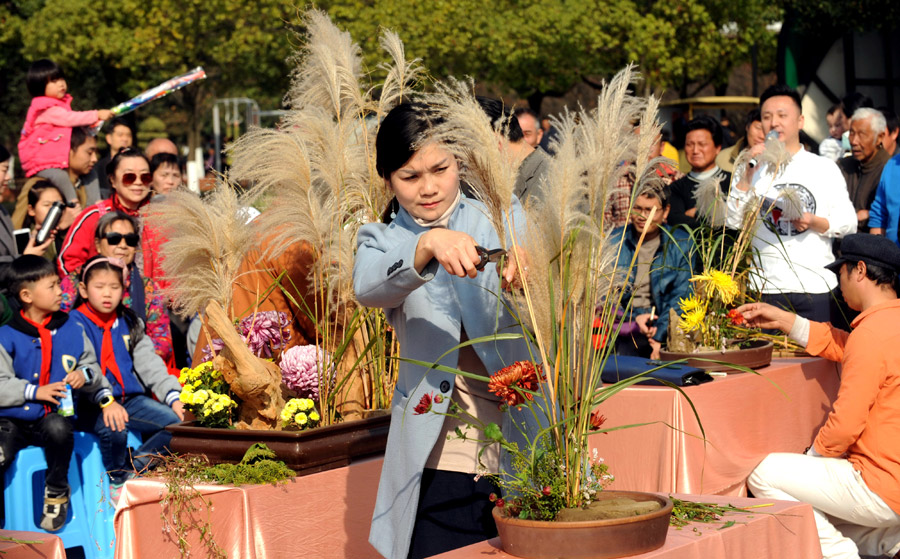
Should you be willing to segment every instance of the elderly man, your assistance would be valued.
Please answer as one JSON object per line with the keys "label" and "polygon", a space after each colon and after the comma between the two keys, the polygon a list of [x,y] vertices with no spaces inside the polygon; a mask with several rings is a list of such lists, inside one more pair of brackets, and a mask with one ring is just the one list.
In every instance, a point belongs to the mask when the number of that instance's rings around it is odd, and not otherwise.
{"label": "elderly man", "polygon": [[890,156],[882,147],[886,129],[886,122],[881,112],[870,108],[859,108],[853,115],[850,122],[849,136],[852,157],[845,157],[837,162],[846,182],[850,198],[857,213],[858,232],[868,232],[869,209],[873,203],[883,168]]}
{"label": "elderly man", "polygon": [[531,109],[519,107],[515,110],[514,114],[522,130],[525,141],[533,148],[537,148],[541,142],[544,133],[541,127],[539,116]]}
{"label": "elderly man", "polygon": [[541,198],[544,185],[542,182],[548,170],[548,156],[544,151],[527,140],[527,136],[519,123],[521,119],[512,119],[509,112],[499,100],[480,96],[477,99],[482,109],[495,127],[505,126],[506,144],[506,156],[519,164],[514,192],[524,205],[528,205]]}
{"label": "elderly man", "polygon": [[[778,200],[782,190],[790,189],[801,205],[801,217],[789,221],[779,212],[761,210],[753,239],[755,272],[751,280],[761,292],[763,300],[795,311],[800,315],[813,320],[838,322],[841,312],[831,292],[838,285],[834,274],[824,274],[822,269],[833,261],[832,240],[856,232],[857,220],[843,177],[834,161],[804,151],[800,142],[800,131],[804,123],[799,94],[783,85],[775,85],[767,89],[760,98],[763,128],[766,135],[774,130],[792,157],[788,165],[779,172],[766,163],[747,169],[740,182],[734,185],[730,192],[727,205],[727,226],[741,230],[748,203],[757,204],[756,200]],[[765,145],[756,145],[749,151],[754,157],[763,153]]]}
{"label": "elderly man", "polygon": [[807,453],[776,453],[768,455],[754,470],[748,480],[749,487],[757,498],[800,501],[812,504],[824,559],[857,559],[861,556],[894,556],[900,549],[900,354],[896,350],[900,340],[897,324],[900,320],[899,289],[900,249],[886,238],[858,233],[844,238],[842,257],[827,267],[839,276],[842,293],[850,307],[861,312],[852,322],[853,331],[849,333],[826,323],[811,322],[792,313],[761,303],[753,303],[737,308],[753,326],[780,329],[815,355],[842,363],[842,374],[839,392],[825,423],[818,432]]}
{"label": "elderly man", "polygon": [[179,155],[176,145],[168,138],[161,137],[152,139],[147,145],[145,150],[145,154],[148,160],[152,160],[154,156],[160,153],[167,153],[178,157]]}
{"label": "elderly man", "polygon": [[694,229],[700,225],[701,221],[697,214],[696,190],[700,183],[708,179],[717,179],[723,192],[727,192],[730,184],[731,174],[719,168],[716,160],[722,148],[723,136],[722,128],[714,118],[705,115],[692,119],[687,125],[684,148],[687,161],[691,166],[691,172],[686,176],[671,183],[671,210],[667,221],[671,226],[686,225]]}

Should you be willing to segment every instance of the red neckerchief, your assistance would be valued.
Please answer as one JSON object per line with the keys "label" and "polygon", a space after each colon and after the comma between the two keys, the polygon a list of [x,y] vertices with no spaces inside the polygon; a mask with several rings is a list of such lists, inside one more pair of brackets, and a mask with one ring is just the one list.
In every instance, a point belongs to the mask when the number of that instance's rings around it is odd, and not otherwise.
{"label": "red neckerchief", "polygon": [[103,330],[103,336],[100,357],[101,370],[105,372],[107,369],[111,371],[116,380],[122,388],[124,396],[124,381],[115,358],[111,329],[117,318],[116,312],[112,312],[109,320],[103,320],[88,302],[81,305],[76,309],[89,319],[97,326]]}
{"label": "red neckerchief", "polygon": [[[39,386],[43,386],[49,383],[50,377],[50,369],[52,361],[52,336],[50,331],[46,327],[52,318],[52,314],[48,315],[41,323],[34,322],[25,315],[24,311],[20,311],[20,315],[26,322],[34,327],[38,332],[41,343],[41,368],[39,378]],[[46,413],[50,413],[50,406],[45,404],[43,407]]]}
{"label": "red neckerchief", "polygon": [[133,217],[139,217],[140,209],[150,201],[150,194],[138,205],[138,208],[134,210],[128,208],[123,205],[117,193],[114,190],[111,196],[111,207],[112,211],[121,211]]}

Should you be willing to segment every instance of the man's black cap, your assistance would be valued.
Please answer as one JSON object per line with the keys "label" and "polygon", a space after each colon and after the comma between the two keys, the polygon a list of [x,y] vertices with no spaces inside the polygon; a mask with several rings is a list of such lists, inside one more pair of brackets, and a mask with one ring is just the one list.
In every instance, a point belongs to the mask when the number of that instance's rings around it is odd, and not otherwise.
{"label": "man's black cap", "polygon": [[875,265],[894,272],[900,272],[900,247],[895,243],[886,237],[878,235],[866,234],[852,234],[845,237],[841,243],[841,257],[825,267],[838,275],[843,262],[852,262],[863,261],[871,265]]}

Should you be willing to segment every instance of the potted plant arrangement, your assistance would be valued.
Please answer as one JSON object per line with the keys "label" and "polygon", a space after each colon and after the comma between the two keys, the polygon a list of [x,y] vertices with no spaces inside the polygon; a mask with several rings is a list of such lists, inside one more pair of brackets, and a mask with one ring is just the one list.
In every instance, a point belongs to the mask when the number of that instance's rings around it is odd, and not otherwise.
{"label": "potted plant arrangement", "polygon": [[[502,497],[495,496],[493,513],[504,551],[518,557],[618,557],[650,551],[664,544],[673,503],[654,494],[603,490],[612,477],[591,446],[590,435],[609,431],[595,407],[625,388],[641,380],[640,376],[605,386],[600,378],[604,364],[612,353],[618,328],[617,313],[627,305],[616,264],[619,247],[608,242],[603,222],[610,191],[623,173],[632,172],[636,178],[635,191],[660,187],[656,164],[648,155],[659,131],[656,100],[636,98],[627,92],[636,75],[629,66],[605,86],[595,109],[564,114],[554,125],[560,133],[540,197],[526,207],[527,224],[513,223],[512,198],[516,167],[503,155],[504,133],[492,126],[473,96],[471,82],[437,84],[438,92],[424,97],[443,122],[431,139],[441,142],[460,159],[461,177],[484,203],[500,239],[515,230],[506,247],[508,257],[520,259],[518,269],[527,270],[521,290],[496,295],[516,312],[532,353],[530,361],[519,361],[487,377],[465,374],[486,382],[519,429],[517,442],[506,438],[496,423],[485,424],[463,412],[452,400],[446,413],[468,425],[470,429],[457,431],[457,436],[477,440],[486,447],[498,444],[509,458],[509,467],[489,475],[502,490]],[[444,395],[428,393],[410,411],[410,422],[423,413],[437,413],[434,402],[443,403]],[[459,374],[463,373],[437,364],[410,361]],[[530,429],[519,418],[525,417],[541,427]]]}
{"label": "potted plant arrangement", "polygon": [[[759,368],[770,364],[775,344],[787,351],[803,351],[785,336],[775,336],[748,327],[735,308],[756,298],[754,270],[752,263],[752,239],[760,221],[778,211],[781,218],[790,220],[800,217],[802,205],[796,192],[790,188],[782,189],[776,201],[758,197],[747,204],[747,209],[739,219],[726,224],[727,201],[716,178],[702,181],[697,190],[697,207],[706,224],[691,231],[701,272],[692,275],[693,294],[679,301],[680,313],[670,309],[670,327],[667,345],[659,354],[662,360],[686,359],[689,365],[712,371],[741,371],[740,367]],[[777,170],[783,169],[790,161],[790,155],[778,139],[766,139],[766,149],[757,159],[757,163],[767,162]],[[744,152],[736,161],[732,182],[738,181],[750,162],[749,152]]]}
{"label": "potted plant arrangement", "polygon": [[[383,451],[390,417],[385,416],[396,379],[395,346],[382,311],[358,306],[353,295],[351,276],[357,231],[361,224],[378,218],[389,199],[374,169],[374,126],[416,82],[421,70],[416,63],[407,61],[398,36],[386,30],[380,41],[394,63],[381,68],[386,76],[374,99],[375,84],[363,84],[360,49],[321,12],[311,10],[304,18],[303,46],[292,59],[297,63],[285,102],[290,109],[278,129],[253,129],[230,146],[233,162],[228,175],[219,178],[216,189],[202,200],[190,192],[175,192],[150,207],[144,219],[163,237],[164,271],[172,279],[169,294],[181,315],[204,317],[200,343],[211,362],[183,372],[186,381],[215,372],[218,390],[191,388],[183,395],[197,422],[173,426],[173,451],[203,452],[212,460],[238,462],[251,443],[263,442],[293,469],[308,472],[346,464],[351,457]],[[313,409],[292,409],[293,396],[313,403]],[[250,207],[260,208],[261,214],[250,221]],[[222,406],[207,403],[214,393]]]}

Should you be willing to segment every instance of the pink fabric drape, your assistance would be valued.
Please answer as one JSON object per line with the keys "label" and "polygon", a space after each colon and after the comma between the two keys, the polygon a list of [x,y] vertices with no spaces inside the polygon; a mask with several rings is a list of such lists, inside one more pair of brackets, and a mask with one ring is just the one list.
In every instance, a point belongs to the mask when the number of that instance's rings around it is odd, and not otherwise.
{"label": "pink fabric drape", "polygon": [[610,489],[746,496],[746,477],[759,462],[770,452],[803,452],[811,443],[818,429],[822,426],[836,396],[840,380],[838,364],[819,358],[777,359],[757,374],[735,373],[702,385],[683,388],[697,410],[706,436],[706,443],[690,404],[678,391],[667,387],[634,387],[626,389],[597,408],[608,419],[603,427],[658,422],[654,424],[591,436],[590,442],[616,478]]}
{"label": "pink fabric drape", "polygon": [[[380,557],[367,542],[378,482],[383,460],[378,458],[358,462],[346,467],[301,477],[285,484],[240,487],[204,485],[196,487],[209,504],[209,511],[204,507],[198,518],[205,519],[208,512],[214,539],[229,557],[239,557],[243,559],[288,557],[375,558]],[[150,559],[179,556],[174,534],[165,530],[161,517],[161,501],[166,493],[165,484],[157,480],[132,480],[125,484],[115,516],[116,559]],[[196,531],[191,531],[188,538],[195,556],[205,556]]]}
{"label": "pink fabric drape", "polygon": [[65,559],[66,555],[62,540],[58,536],[46,533],[4,530],[0,530],[0,537],[24,541],[40,541],[41,543],[29,544],[19,543],[0,539],[0,557],[14,559]]}
{"label": "pink fabric drape", "polygon": [[[774,506],[757,509],[757,514],[734,513],[725,515],[721,523],[713,524],[692,523],[680,530],[670,527],[664,546],[651,552],[630,557],[634,559],[697,559],[788,558],[818,559],[822,556],[811,505],[796,502],[770,501],[734,497],[675,495],[680,498],[701,502],[731,504],[737,507],[744,507],[771,502]],[[502,551],[499,539],[497,538],[435,556],[431,559],[471,559],[487,557],[494,559],[516,559]],[[735,525],[720,530],[727,520],[733,520]]]}

